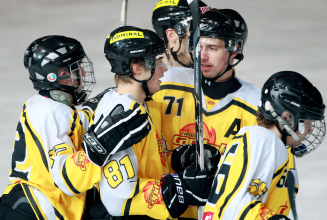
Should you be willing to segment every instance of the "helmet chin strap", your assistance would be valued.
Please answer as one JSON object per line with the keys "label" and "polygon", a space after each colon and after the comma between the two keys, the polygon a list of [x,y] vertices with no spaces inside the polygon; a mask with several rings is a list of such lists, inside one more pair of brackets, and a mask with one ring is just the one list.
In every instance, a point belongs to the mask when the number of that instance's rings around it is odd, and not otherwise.
{"label": "helmet chin strap", "polygon": [[[292,129],[282,117],[278,115],[277,114],[273,108],[271,104],[269,104],[269,109],[268,109],[271,113],[272,115],[275,119],[274,123],[277,128],[281,134],[282,136],[281,140],[282,140],[286,147],[286,142],[287,136],[291,136],[294,138],[295,142],[300,140],[300,139]],[[282,131],[281,129],[279,125],[279,124],[283,126],[284,129]]]}
{"label": "helmet chin strap", "polygon": [[136,81],[142,83],[142,88],[146,95],[146,96],[150,96],[152,94],[149,91],[147,83],[153,76],[155,72],[155,68],[152,68],[151,71],[151,75],[149,79],[143,80],[138,80],[135,78],[134,77],[132,73],[129,75]]}
{"label": "helmet chin strap", "polygon": [[215,81],[225,74],[227,72],[237,65],[243,60],[244,56],[245,55],[241,54],[241,57],[235,64],[231,65],[230,62],[229,62],[233,52],[229,52],[228,64],[225,70],[222,74],[216,76],[216,77],[208,79],[208,80],[213,81]]}
{"label": "helmet chin strap", "polygon": [[[190,68],[194,65],[191,63],[188,64],[190,65],[185,64],[180,61],[179,61],[177,53],[178,53],[181,47],[182,42],[182,38],[179,38],[179,47],[177,51],[173,51],[174,48],[172,47],[170,50],[171,53],[174,60],[184,67],[189,68]],[[193,56],[192,59],[193,61]]]}

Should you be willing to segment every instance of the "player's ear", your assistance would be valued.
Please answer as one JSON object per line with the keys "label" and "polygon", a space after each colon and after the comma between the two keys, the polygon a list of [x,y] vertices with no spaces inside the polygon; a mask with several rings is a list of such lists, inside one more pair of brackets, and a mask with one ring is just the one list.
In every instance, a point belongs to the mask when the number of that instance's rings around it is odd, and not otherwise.
{"label": "player's ear", "polygon": [[178,37],[174,29],[170,28],[169,27],[166,31],[166,35],[169,43],[170,42],[171,42],[175,44],[177,42],[178,38]]}
{"label": "player's ear", "polygon": [[68,79],[70,78],[69,73],[68,75],[67,71],[63,70],[61,71],[60,71],[58,75],[59,83],[66,84],[68,83]]}
{"label": "player's ear", "polygon": [[138,75],[142,74],[143,67],[138,63],[134,63],[132,66],[133,74]]}
{"label": "player's ear", "polygon": [[239,52],[232,52],[231,58],[233,58],[234,59],[238,53]]}
{"label": "player's ear", "polygon": [[[234,51],[233,53],[232,51],[232,55],[231,58],[235,58],[235,57],[239,52]],[[237,47],[240,48],[240,45],[238,43]]]}

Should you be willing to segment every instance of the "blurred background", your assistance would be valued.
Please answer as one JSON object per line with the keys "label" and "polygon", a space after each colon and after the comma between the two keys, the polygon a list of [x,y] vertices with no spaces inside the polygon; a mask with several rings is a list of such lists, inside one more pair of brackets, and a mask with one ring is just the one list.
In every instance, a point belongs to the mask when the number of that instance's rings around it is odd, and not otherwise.
{"label": "blurred background", "polygon": [[[121,0],[82,0],[76,1],[59,0],[53,1],[21,0],[0,1],[0,86],[2,93],[0,97],[0,191],[1,195],[9,183],[8,174],[11,165],[11,156],[17,123],[24,103],[29,97],[36,93],[28,77],[28,73],[23,64],[23,55],[28,45],[37,38],[47,35],[63,35],[77,39],[81,42],[88,56],[93,61],[97,83],[91,98],[109,86],[114,86],[113,74],[109,65],[103,54],[103,47],[107,35],[120,24]],[[281,70],[291,70],[299,72],[305,76],[321,91],[326,104],[327,98],[327,45],[326,41],[327,33],[327,0],[321,0],[232,0],[205,0],[204,2],[214,8],[230,8],[239,12],[246,21],[249,29],[248,39],[244,49],[245,60],[236,67],[237,76],[243,80],[261,88],[270,75]],[[299,219],[326,219],[324,210],[327,204],[327,192],[326,188],[327,178],[327,140],[314,152],[302,158],[296,160],[300,184],[299,194],[296,198]],[[151,21],[152,11],[158,0],[129,0],[127,24],[153,30]]]}

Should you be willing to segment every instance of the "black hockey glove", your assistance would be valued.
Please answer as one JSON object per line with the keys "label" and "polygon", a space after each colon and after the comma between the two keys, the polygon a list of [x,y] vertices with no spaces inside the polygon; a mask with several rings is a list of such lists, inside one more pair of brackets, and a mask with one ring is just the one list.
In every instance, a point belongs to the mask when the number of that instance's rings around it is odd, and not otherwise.
{"label": "black hockey glove", "polygon": [[132,110],[124,111],[122,105],[118,105],[110,113],[102,115],[98,122],[90,127],[87,133],[84,133],[82,146],[91,162],[99,166],[105,165],[110,155],[116,152],[124,150],[136,144],[146,137],[151,129],[151,125],[148,119],[148,113],[141,114],[141,110],[138,106]]}
{"label": "black hockey glove", "polygon": [[166,175],[161,184],[162,188],[162,193],[163,199],[169,212],[172,218],[176,218],[183,214],[190,205],[201,206],[205,205],[210,192],[211,187],[213,180],[213,175],[208,174],[208,172],[196,170],[195,166],[189,166],[184,172],[180,173],[174,173]]}
{"label": "black hockey glove", "polygon": [[114,88],[115,87],[113,87],[109,88],[105,89],[105,90],[94,97],[90,99],[89,99],[84,103],[82,105],[81,110],[85,110],[85,109],[89,110],[93,115],[95,110],[96,109],[98,104],[101,100],[105,93],[109,92],[110,90]]}
{"label": "black hockey glove", "polygon": [[[171,165],[173,169],[177,172],[181,172],[182,171],[186,168],[191,165],[195,165],[196,159],[196,148],[195,144],[190,144],[192,145],[183,145],[175,149],[172,154],[171,161]],[[205,170],[211,172],[215,173],[221,156],[219,151],[213,146],[208,144],[204,144],[204,160]]]}
{"label": "black hockey glove", "polygon": [[289,218],[283,215],[275,215],[271,217],[267,220],[291,220]]}

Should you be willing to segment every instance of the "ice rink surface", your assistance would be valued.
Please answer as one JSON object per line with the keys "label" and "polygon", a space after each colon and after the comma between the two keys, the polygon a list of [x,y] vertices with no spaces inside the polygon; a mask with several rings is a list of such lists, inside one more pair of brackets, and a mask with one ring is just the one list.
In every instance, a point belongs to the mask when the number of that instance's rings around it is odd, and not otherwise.
{"label": "ice rink surface", "polygon": [[[113,78],[109,64],[103,55],[103,47],[106,37],[111,31],[119,26],[121,4],[121,0],[89,0],[69,1],[65,0],[47,1],[0,0],[0,86],[2,94],[0,98],[0,144],[1,148],[0,159],[0,189],[1,195],[9,181],[8,177],[11,161],[11,156],[17,123],[25,101],[36,92],[28,78],[28,73],[23,64],[23,55],[28,45],[34,40],[42,36],[54,34],[76,38],[81,42],[86,52],[94,64],[96,78],[98,82],[91,97],[108,87],[114,85]],[[245,19],[249,28],[248,38],[244,51],[245,59],[236,67],[236,73],[238,77],[261,88],[266,79],[273,73],[283,70],[290,70],[297,71],[307,77],[321,92],[326,104],[327,98],[327,0],[321,0],[211,0],[204,1],[212,7],[221,8],[231,8],[237,10]],[[296,200],[299,219],[310,219],[321,220],[326,219],[327,193],[327,140],[317,150],[305,157],[296,159],[300,183],[300,189]],[[129,0],[127,24],[152,29],[151,18],[153,9],[157,0]]]}

